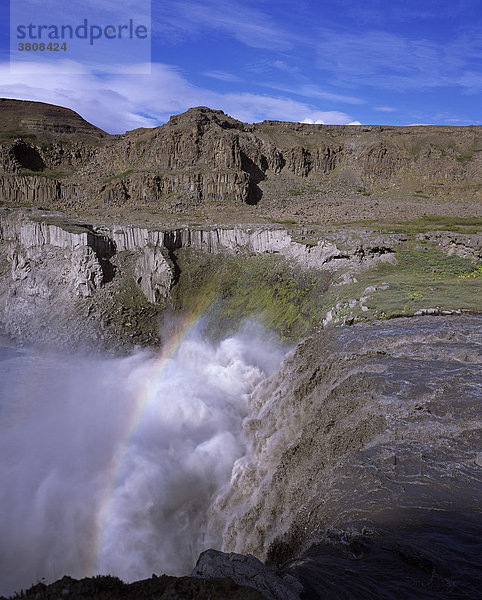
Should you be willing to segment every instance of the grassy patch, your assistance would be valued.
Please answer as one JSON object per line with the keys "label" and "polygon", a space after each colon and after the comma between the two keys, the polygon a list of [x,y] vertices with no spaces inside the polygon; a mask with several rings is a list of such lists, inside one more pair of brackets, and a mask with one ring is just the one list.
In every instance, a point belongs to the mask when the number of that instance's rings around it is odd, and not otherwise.
{"label": "grassy patch", "polygon": [[482,275],[482,265],[474,265],[468,260],[454,256],[449,256],[436,250],[416,250],[412,248],[406,248],[396,251],[397,265],[384,264],[359,276],[359,282],[329,289],[322,302],[326,309],[334,307],[338,303],[360,298],[368,286],[379,286],[382,281],[389,286],[385,289],[378,289],[370,294],[364,305],[369,309],[363,311],[358,303],[350,312],[351,317],[366,320],[391,318],[397,316],[409,316],[421,309],[436,308],[442,311],[460,309],[474,311],[480,311],[480,279]]}
{"label": "grassy patch", "polygon": [[[207,334],[215,338],[234,332],[245,318],[255,316],[267,327],[276,331],[283,339],[298,340],[306,336],[323,321],[330,310],[335,322],[381,319],[412,315],[420,309],[436,308],[442,311],[459,309],[476,311],[480,309],[480,280],[482,276],[482,265],[473,265],[470,261],[434,250],[422,250],[406,247],[396,252],[397,264],[384,264],[357,275],[358,281],[346,285],[330,286],[330,274],[313,271],[304,271],[277,255],[212,255],[187,249],[179,250],[176,256],[181,275],[173,291],[173,300],[175,308],[196,318],[203,312]],[[375,291],[366,289],[376,287]]]}
{"label": "grassy patch", "polygon": [[0,132],[0,144],[8,143],[16,139],[22,139],[25,141],[36,142],[36,135],[29,133],[23,133],[13,130],[4,130]]}
{"label": "grassy patch", "polygon": [[121,179],[128,176],[129,175],[133,172],[133,169],[129,169],[127,170],[119,173],[110,177],[103,181],[104,185],[118,179]]}
{"label": "grassy patch", "polygon": [[248,256],[210,255],[185,249],[178,252],[178,263],[181,272],[179,280],[173,291],[175,307],[186,313],[197,314],[200,305],[209,306],[205,316],[207,334],[216,337],[235,331],[244,319],[254,315],[267,327],[277,331],[283,339],[297,340],[306,336],[323,318],[321,298],[329,283],[330,275],[311,272],[303,272],[280,257],[269,255]]}
{"label": "grassy patch", "polygon": [[34,171],[29,169],[21,169],[20,174],[22,176],[32,177],[33,176],[44,177],[53,180],[57,180],[61,179],[66,176],[66,173],[59,171],[52,170],[48,169],[44,169],[41,171]]}
{"label": "grassy patch", "polygon": [[381,229],[388,232],[414,234],[439,230],[450,231],[460,233],[478,233],[482,228],[482,218],[478,217],[472,217],[468,218],[447,216],[431,215],[427,215],[419,218],[407,221],[400,221],[392,223],[380,223],[374,220],[355,221],[344,223],[346,225],[351,225]]}
{"label": "grassy patch", "polygon": [[286,219],[284,220],[274,221],[276,222],[283,225],[296,225],[298,221],[290,219]]}

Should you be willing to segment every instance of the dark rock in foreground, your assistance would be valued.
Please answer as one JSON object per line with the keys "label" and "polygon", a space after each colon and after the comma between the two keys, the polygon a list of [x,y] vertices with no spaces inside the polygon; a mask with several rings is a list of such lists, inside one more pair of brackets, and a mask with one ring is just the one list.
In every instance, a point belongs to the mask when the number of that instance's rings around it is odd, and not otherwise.
{"label": "dark rock in foreground", "polygon": [[20,595],[15,596],[31,600],[56,600],[61,598],[65,600],[113,600],[122,599],[151,600],[155,598],[159,600],[225,600],[262,600],[263,596],[260,592],[252,588],[239,585],[228,579],[222,578],[207,580],[194,577],[172,577],[165,575],[158,577],[153,574],[152,578],[128,584],[115,577],[107,576],[101,576],[79,580],[66,577],[50,585],[39,583]]}

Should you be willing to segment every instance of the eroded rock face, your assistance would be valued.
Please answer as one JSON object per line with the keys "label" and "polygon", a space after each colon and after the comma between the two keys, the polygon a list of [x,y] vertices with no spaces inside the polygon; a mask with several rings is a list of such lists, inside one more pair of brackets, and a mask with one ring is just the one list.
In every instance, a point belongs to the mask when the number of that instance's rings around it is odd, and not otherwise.
{"label": "eroded rock face", "polygon": [[77,248],[72,251],[71,262],[72,267],[71,271],[70,284],[77,294],[86,297],[92,296],[95,292],[104,282],[104,276],[100,262],[93,250],[87,246]]}
{"label": "eroded rock face", "polygon": [[[12,205],[40,205],[57,208],[88,206],[124,207],[144,202],[156,206],[191,207],[203,204],[259,204],[265,194],[271,198],[269,206],[274,208],[277,196],[285,202],[293,201],[290,191],[298,186],[316,189],[326,183],[336,194],[382,192],[389,188],[405,188],[408,194],[418,194],[422,188],[431,196],[449,199],[455,195],[480,200],[481,142],[481,127],[422,127],[346,126],[313,125],[267,121],[252,125],[240,122],[219,111],[200,106],[172,118],[165,125],[151,130],[140,129],[118,136],[110,136],[87,123],[72,111],[49,105],[2,100],[0,104],[0,126],[18,132],[18,138],[0,145],[0,199]],[[56,179],[19,176],[23,169],[52,177],[52,169]],[[325,203],[324,199],[317,196],[317,202]]]}
{"label": "eroded rock face", "polygon": [[149,302],[156,303],[166,299],[169,295],[174,279],[174,274],[172,266],[166,259],[160,247],[146,246],[141,251],[137,262],[135,271],[137,283]]}
{"label": "eroded rock face", "polygon": [[[150,305],[160,311],[171,302],[171,290],[178,277],[176,251],[186,248],[204,253],[248,256],[262,254],[278,255],[301,270],[312,270],[322,276],[329,275],[335,286],[354,281],[359,273],[376,265],[395,261],[395,248],[407,238],[400,234],[361,233],[354,230],[333,231],[245,226],[203,228],[199,227],[165,228],[118,225],[110,226],[95,226],[75,221],[60,213],[31,209],[5,209],[0,209],[0,244],[5,250],[0,266],[0,273],[4,283],[2,294],[7,334],[28,338],[28,328],[22,316],[26,302],[32,315],[51,321],[49,302],[54,302],[61,312],[67,305],[70,319],[88,309],[93,330],[101,327],[100,337],[112,326],[121,335],[121,322],[136,328],[139,321],[138,309],[151,314]],[[441,234],[437,240],[445,250],[452,251],[454,246],[466,256],[475,258],[480,250],[477,239],[457,234]],[[363,312],[365,302],[371,292],[367,290],[360,296],[349,301],[349,308],[358,302]],[[93,306],[80,308],[74,306],[76,298],[93,299]],[[122,312],[133,300],[136,314],[123,317]],[[333,312],[328,311],[324,323],[339,323]],[[334,312],[343,312],[346,307],[339,303]],[[128,336],[134,341],[137,331],[129,331]],[[97,311],[101,314],[95,324]]]}
{"label": "eroded rock face", "polygon": [[454,254],[472,260],[482,260],[482,236],[442,231],[425,232],[416,236],[419,241],[424,241],[435,242],[446,251],[449,255]]}
{"label": "eroded rock face", "polygon": [[312,240],[312,236],[302,231],[291,232],[280,228],[247,227],[191,228],[160,230],[129,226],[115,226],[112,230],[112,237],[118,250],[126,250],[137,251],[148,246],[163,247],[171,251],[183,248],[191,248],[199,251],[217,254],[225,252],[231,254],[245,253],[250,254],[276,253],[299,264],[304,268],[335,270],[351,266],[358,267],[363,263],[371,266],[378,261],[385,262],[393,260],[393,246],[398,240],[396,236],[388,236],[383,239],[362,240],[354,238],[343,239],[344,250],[340,249],[334,241],[326,239]]}
{"label": "eroded rock face", "polygon": [[240,585],[250,587],[259,591],[266,600],[299,600],[303,587],[294,577],[288,575],[284,580],[271,571],[258,559],[251,555],[244,555],[233,553],[228,554],[210,549],[201,554],[191,575],[208,580],[219,578],[227,578]]}

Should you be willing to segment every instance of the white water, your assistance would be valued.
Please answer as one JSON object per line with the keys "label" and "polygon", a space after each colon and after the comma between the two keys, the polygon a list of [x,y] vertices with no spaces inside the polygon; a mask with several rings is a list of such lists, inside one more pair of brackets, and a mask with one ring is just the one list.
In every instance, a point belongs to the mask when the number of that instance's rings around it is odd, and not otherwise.
{"label": "white water", "polygon": [[173,357],[160,368],[153,352],[141,351],[120,359],[45,355],[33,350],[18,353],[0,349],[0,594],[8,594],[44,579],[48,582],[67,574],[77,578],[103,572],[118,576],[127,581],[147,577],[154,573],[187,574],[202,549],[220,546],[220,532],[205,531],[206,514],[214,498],[228,485],[233,464],[244,452],[242,421],[249,411],[247,396],[257,383],[276,369],[285,353],[267,334],[251,327],[215,346],[194,335],[184,340]]}

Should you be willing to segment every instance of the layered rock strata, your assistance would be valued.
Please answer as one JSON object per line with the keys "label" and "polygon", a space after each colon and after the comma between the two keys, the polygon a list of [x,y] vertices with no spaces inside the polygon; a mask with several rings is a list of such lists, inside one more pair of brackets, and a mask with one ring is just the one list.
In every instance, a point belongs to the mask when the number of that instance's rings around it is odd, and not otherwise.
{"label": "layered rock strata", "polygon": [[294,204],[297,194],[309,194],[319,203],[324,204],[323,189],[329,188],[335,197],[340,194],[359,197],[389,190],[407,197],[480,200],[482,161],[482,127],[412,127],[312,125],[271,121],[255,124],[242,123],[219,111],[199,106],[173,118],[160,128],[134,130],[122,135],[110,136],[87,123],[72,111],[49,105],[3,100],[0,104],[0,200],[13,205],[43,205],[48,207],[117,206],[133,206],[141,202],[160,207],[183,208],[216,203],[235,207],[240,204],[258,204],[265,198],[272,209],[277,198]]}

